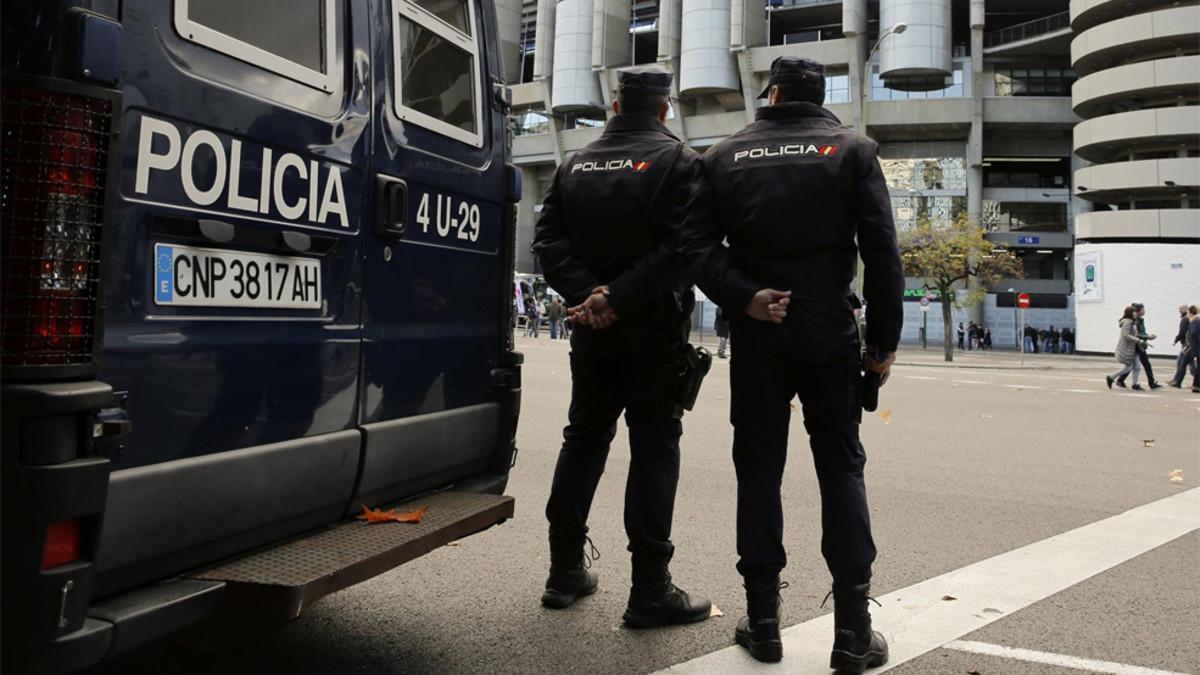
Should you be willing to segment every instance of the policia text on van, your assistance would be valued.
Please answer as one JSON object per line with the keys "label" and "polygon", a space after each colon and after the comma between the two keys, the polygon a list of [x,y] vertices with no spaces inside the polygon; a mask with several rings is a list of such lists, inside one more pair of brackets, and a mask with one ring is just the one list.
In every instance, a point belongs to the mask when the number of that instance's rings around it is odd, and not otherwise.
{"label": "policia text on van", "polygon": [[[297,12],[293,1],[99,0],[55,3],[37,1],[2,4],[2,306],[2,629],[4,673],[71,671],[201,622],[224,629],[293,619],[317,598],[390,569],[442,543],[485,529],[513,515],[513,499],[502,495],[512,460],[520,390],[520,356],[512,351],[513,218],[521,187],[505,141],[506,90],[500,82],[494,6],[487,0],[311,0],[312,12]],[[359,526],[350,519],[363,508],[395,503],[429,507],[420,526]]]}

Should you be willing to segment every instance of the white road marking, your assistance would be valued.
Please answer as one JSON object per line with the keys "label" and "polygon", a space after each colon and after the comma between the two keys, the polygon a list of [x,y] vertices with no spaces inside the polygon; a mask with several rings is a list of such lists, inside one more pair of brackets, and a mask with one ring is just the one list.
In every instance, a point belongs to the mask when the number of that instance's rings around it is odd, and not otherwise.
{"label": "white road marking", "polygon": [[1132,665],[1078,657],[1066,655],[971,641],[955,641],[943,646],[947,649],[1042,664],[1052,665],[1096,673],[1115,675],[1186,675],[1186,674]]}
{"label": "white road marking", "polygon": [[[1200,528],[1200,488],[1194,488],[1105,519],[996,556],[879,597],[880,607],[872,609],[876,629],[883,631],[890,643],[890,663],[872,674],[908,662],[1065,589]],[[755,662],[742,647],[732,646],[665,669],[659,673],[738,673],[753,672],[826,675],[833,629],[831,613],[783,630],[785,658],[781,667]],[[948,595],[958,599],[951,601],[941,599]]]}
{"label": "white road marking", "polygon": [[1069,393],[1092,394],[1101,393],[1097,390],[1093,390],[1071,389],[1064,389],[1058,391]]}
{"label": "white road marking", "polygon": [[906,375],[905,378],[908,379],[918,380],[935,381],[939,381],[943,378],[922,376]]}
{"label": "white road marking", "polygon": [[1008,388],[1021,389],[1025,389],[1038,390],[1043,389],[1043,387],[1031,385],[1023,384],[1008,384],[1001,386]]}
{"label": "white road marking", "polygon": [[972,380],[967,380],[957,379],[953,382],[965,384],[984,385],[992,384],[984,381]]}

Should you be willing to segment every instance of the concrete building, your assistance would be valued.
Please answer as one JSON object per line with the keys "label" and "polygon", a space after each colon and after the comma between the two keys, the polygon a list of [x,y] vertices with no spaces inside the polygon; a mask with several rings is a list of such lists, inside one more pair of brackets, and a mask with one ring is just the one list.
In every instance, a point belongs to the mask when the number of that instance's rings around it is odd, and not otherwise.
{"label": "concrete building", "polygon": [[1084,119],[1073,134],[1076,156],[1092,164],[1075,170],[1074,191],[1092,207],[1077,216],[1075,277],[1080,349],[1111,352],[1115,343],[1113,327],[1124,306],[1136,300],[1147,304],[1148,331],[1162,336],[1151,353],[1174,353],[1169,343],[1176,330],[1175,305],[1200,303],[1200,5],[1166,0],[1073,0],[1069,10],[1075,35],[1071,49],[1072,65],[1079,78],[1073,89],[1073,110]]}
{"label": "concrete building", "polygon": [[[899,228],[910,227],[919,219],[949,220],[965,213],[995,241],[1009,245],[1024,261],[1025,278],[998,283],[981,306],[956,313],[956,319],[980,321],[991,328],[997,348],[1016,345],[1016,293],[1030,292],[1034,305],[1027,319],[1039,327],[1074,325],[1076,283],[1073,279],[1074,221],[1088,227],[1095,200],[1078,198],[1072,188],[1072,171],[1086,170],[1086,157],[1073,154],[1077,111],[1088,117],[1092,109],[1072,100],[1072,9],[1066,0],[724,0],[525,0],[520,10],[519,37],[504,39],[514,95],[513,150],[526,182],[519,218],[518,271],[538,272],[528,249],[539,208],[556,164],[599,135],[615,94],[617,70],[631,64],[659,63],[677,72],[668,127],[694,148],[703,150],[751,121],[772,60],[784,54],[813,58],[827,65],[827,107],[847,124],[859,126],[879,142]],[[922,318],[920,280],[910,280],[904,340],[918,341]],[[929,340],[941,341],[940,312],[936,301],[929,316]],[[1079,0],[1090,8],[1126,1]],[[503,0],[506,14],[515,15],[517,0]],[[1090,12],[1076,21],[1097,22],[1102,15]],[[908,27],[900,35],[889,30],[899,21]],[[592,61],[583,68],[578,58],[587,50]],[[1176,177],[1179,185],[1195,186],[1197,181]],[[555,46],[569,38],[570,49]]]}

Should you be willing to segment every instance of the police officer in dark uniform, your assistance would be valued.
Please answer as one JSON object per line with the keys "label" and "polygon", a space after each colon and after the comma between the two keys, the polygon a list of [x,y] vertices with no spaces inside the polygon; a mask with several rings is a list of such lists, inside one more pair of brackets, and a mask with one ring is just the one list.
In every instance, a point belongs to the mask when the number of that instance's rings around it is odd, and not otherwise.
{"label": "police officer in dark uniform", "polygon": [[549,523],[551,566],[542,603],[560,609],[597,590],[597,578],[584,554],[588,514],[622,410],[630,433],[631,459],[625,497],[625,526],[632,555],[632,588],[624,622],[631,627],[648,627],[701,621],[710,615],[711,602],[682,591],[673,584],[668,565],[674,551],[670,538],[679,471],[681,423],[676,411],[675,378],[669,366],[686,339],[693,298],[678,248],[678,232],[699,158],[664,127],[672,73],[657,66],[621,71],[615,113],[601,137],[560,165],[544,202],[532,248],[550,285],[568,301],[576,327],[571,336],[572,400],[546,512]]}
{"label": "police officer in dark uniform", "polygon": [[[731,363],[731,420],[734,427],[734,458],[738,480],[738,569],[745,581],[749,616],[740,621],[734,637],[758,659],[771,662],[782,658],[779,621],[779,574],[786,564],[780,489],[787,451],[791,398],[799,395],[822,494],[822,551],[833,578],[836,629],[831,668],[855,673],[887,662],[887,643],[872,629],[867,604],[871,569],[876,553],[871,533],[863,474],[865,455],[860,439],[862,367],[887,377],[900,336],[904,280],[888,192],[873,142],[848,128],[824,108],[824,66],[811,60],[781,56],[772,64],[767,107],[759,108],[755,122],[711,148],[703,157],[684,232],[684,247],[702,290],[724,308],[730,319],[734,350]],[[869,309],[865,332],[869,358],[862,360],[855,311],[858,301],[849,290],[856,268],[856,252],[865,264],[865,294]]]}

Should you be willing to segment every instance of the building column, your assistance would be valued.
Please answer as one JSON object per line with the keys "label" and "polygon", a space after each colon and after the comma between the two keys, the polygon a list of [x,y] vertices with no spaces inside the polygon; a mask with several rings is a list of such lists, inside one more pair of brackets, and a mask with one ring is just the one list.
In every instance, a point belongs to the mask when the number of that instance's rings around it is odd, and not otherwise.
{"label": "building column", "polygon": [[[972,118],[967,145],[968,183],[967,188],[967,210],[970,227],[982,227],[984,182],[983,177],[983,141],[984,129],[983,106],[983,89],[982,85],[985,13],[984,0],[971,0],[970,9],[970,85]],[[985,323],[984,311],[986,301],[972,307],[968,313],[971,319],[979,323]],[[971,286],[976,286],[978,282],[972,278]]]}
{"label": "building column", "polygon": [[865,134],[863,109],[867,99],[866,93],[870,90],[870,82],[866,80],[866,60],[868,48],[867,39],[867,6],[865,0],[846,0],[843,4],[843,32],[849,47],[848,79],[852,105],[853,126]]}

